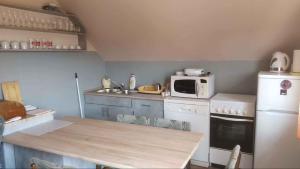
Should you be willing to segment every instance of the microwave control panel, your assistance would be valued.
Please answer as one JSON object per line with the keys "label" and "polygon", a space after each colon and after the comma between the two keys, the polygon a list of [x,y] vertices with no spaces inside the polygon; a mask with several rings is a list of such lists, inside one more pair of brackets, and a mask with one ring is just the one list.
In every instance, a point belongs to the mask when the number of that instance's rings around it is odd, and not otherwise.
{"label": "microwave control panel", "polygon": [[250,95],[228,94],[218,93],[218,94],[214,96],[211,100],[210,105],[210,112],[212,113],[228,115],[242,116],[247,117],[255,117],[256,101],[256,96],[252,95]]}

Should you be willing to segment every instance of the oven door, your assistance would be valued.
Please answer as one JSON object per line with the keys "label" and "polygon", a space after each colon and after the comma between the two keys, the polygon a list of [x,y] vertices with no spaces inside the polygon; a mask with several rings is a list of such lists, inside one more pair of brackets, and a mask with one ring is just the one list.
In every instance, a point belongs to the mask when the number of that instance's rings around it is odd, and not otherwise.
{"label": "oven door", "polygon": [[210,146],[213,147],[222,149],[231,150],[238,144],[241,146],[241,151],[245,153],[253,153],[254,141],[254,122],[252,118],[248,118],[235,116],[221,115],[211,114],[210,121]]}
{"label": "oven door", "polygon": [[183,97],[197,98],[198,96],[198,85],[197,85],[198,83],[196,79],[172,79],[171,84],[171,94],[172,96]]}

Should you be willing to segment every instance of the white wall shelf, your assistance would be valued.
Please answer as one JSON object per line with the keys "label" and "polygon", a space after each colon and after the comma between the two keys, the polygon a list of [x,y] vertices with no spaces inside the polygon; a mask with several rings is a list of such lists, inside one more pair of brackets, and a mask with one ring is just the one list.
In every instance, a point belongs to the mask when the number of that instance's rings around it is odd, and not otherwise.
{"label": "white wall shelf", "polygon": [[49,51],[47,52],[56,51],[82,51],[87,49],[87,44],[86,40],[85,29],[79,21],[74,15],[70,14],[59,13],[42,10],[32,10],[13,7],[0,4],[0,32],[1,34],[0,41],[16,42],[29,42],[30,46],[30,40],[45,40],[53,42],[53,45],[66,46],[80,46],[81,50],[76,50],[56,49],[55,50],[56,46],[51,46],[50,49],[36,49],[35,47],[24,50],[3,49],[0,42],[0,52],[14,52],[19,51],[17,52]]}

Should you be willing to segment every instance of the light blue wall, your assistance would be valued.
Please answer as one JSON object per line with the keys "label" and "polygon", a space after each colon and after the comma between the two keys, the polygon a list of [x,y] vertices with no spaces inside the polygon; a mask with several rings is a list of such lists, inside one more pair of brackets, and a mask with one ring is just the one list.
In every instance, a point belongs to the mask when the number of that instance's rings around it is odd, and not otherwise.
{"label": "light blue wall", "polygon": [[[99,55],[93,52],[0,52],[0,82],[7,81],[19,80],[20,82],[22,95],[26,104],[30,104],[38,106],[42,108],[51,108],[56,110],[57,112],[56,116],[75,115],[79,115],[78,102],[77,100],[76,85],[74,77],[74,72],[78,72],[79,76],[80,86],[82,91],[100,86],[100,79],[105,73],[105,64]],[[0,91],[0,99],[2,99],[2,91]]]}
{"label": "light blue wall", "polygon": [[[76,87],[74,76],[74,72],[78,72],[79,76],[81,91],[91,89],[100,86],[100,79],[107,73],[114,81],[127,83],[130,73],[136,74],[138,85],[150,84],[158,82],[163,83],[168,80],[171,74],[178,70],[188,67],[201,67],[216,74],[216,92],[223,92],[240,93],[251,94],[255,94],[257,87],[257,74],[259,70],[268,70],[268,61],[264,60],[258,61],[207,61],[185,62],[175,62],[171,61],[165,62],[133,62],[104,62],[100,56],[93,52],[0,52],[0,82],[16,80],[20,81],[22,95],[26,104],[30,104],[38,106],[42,108],[51,108],[57,110],[57,116],[74,115],[79,115]],[[2,99],[2,92],[0,89],[0,99]]]}
{"label": "light blue wall", "polygon": [[109,76],[114,80],[118,82],[124,82],[128,83],[129,75],[130,73],[134,73],[137,77],[137,85],[151,84],[159,82],[163,84],[164,82],[169,80],[170,76],[178,70],[191,67],[197,68],[204,68],[209,71],[216,75],[216,92],[225,92],[247,94],[256,94],[257,84],[257,73],[261,70],[268,70],[268,59],[264,60],[256,61],[202,61],[176,62],[172,61],[150,62],[117,62],[119,61],[106,62],[107,69],[106,71]]}

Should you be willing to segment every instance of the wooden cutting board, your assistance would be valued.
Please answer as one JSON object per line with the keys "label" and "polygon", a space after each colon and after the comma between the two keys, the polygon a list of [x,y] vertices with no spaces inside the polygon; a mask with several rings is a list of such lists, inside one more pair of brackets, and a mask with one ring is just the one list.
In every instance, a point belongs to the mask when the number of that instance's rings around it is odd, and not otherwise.
{"label": "wooden cutting board", "polygon": [[4,100],[11,101],[19,102],[19,103],[23,104],[23,100],[21,96],[20,87],[19,82],[17,81],[12,81],[10,82],[6,82],[2,83],[2,90],[3,92]]}

